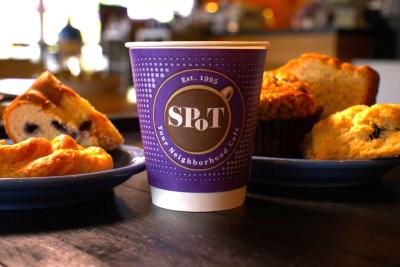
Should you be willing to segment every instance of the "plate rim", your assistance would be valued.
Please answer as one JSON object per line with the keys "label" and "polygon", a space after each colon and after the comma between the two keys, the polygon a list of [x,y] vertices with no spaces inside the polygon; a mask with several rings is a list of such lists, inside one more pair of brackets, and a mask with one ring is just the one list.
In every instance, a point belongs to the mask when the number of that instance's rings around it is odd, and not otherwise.
{"label": "plate rim", "polygon": [[346,168],[355,168],[368,167],[382,165],[392,164],[398,161],[400,166],[400,157],[383,158],[379,159],[357,160],[314,160],[299,158],[294,158],[272,157],[256,156],[252,156],[252,162],[265,162],[279,164],[288,164],[297,165],[298,167],[302,166],[305,168],[327,168],[332,167],[339,168],[337,167]]}
{"label": "plate rim", "polygon": [[[400,157],[378,159],[376,160],[315,160],[288,158],[253,156],[251,164],[252,164],[250,181],[256,184],[266,184],[286,187],[309,188],[340,188],[358,186],[372,183],[380,180],[391,171],[400,166]],[[382,172],[380,176],[376,172]]]}

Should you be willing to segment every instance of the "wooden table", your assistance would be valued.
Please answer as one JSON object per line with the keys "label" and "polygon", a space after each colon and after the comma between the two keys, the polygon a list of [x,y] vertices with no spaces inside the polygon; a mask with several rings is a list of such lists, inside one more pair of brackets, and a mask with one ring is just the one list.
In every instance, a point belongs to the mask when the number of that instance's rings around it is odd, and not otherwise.
{"label": "wooden table", "polygon": [[[400,177],[395,173],[381,183],[363,187],[343,190],[300,190],[252,185],[244,206],[232,210],[209,213],[190,213],[165,210],[152,205],[145,171],[115,188],[114,194],[92,202],[60,208],[26,211],[0,212],[0,266],[364,266],[400,266]],[[131,143],[138,139],[131,135],[126,139]]]}

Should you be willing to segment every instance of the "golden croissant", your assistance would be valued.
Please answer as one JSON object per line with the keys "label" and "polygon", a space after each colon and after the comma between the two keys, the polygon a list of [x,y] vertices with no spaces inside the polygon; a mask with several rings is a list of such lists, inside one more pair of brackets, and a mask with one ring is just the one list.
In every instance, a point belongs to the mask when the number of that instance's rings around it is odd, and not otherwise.
{"label": "golden croissant", "polygon": [[50,141],[44,138],[31,138],[16,144],[9,145],[4,141],[0,141],[0,177],[25,177],[48,176],[56,176],[72,174],[95,172],[110,169],[113,167],[112,157],[103,149],[99,147],[89,147],[85,148],[80,145],[71,137],[67,135],[59,135]]}

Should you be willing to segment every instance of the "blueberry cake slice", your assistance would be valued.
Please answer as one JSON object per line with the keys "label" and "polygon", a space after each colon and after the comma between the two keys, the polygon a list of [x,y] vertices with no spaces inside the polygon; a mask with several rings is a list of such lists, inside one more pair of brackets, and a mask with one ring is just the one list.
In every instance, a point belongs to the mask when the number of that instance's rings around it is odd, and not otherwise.
{"label": "blueberry cake slice", "polygon": [[291,60],[277,70],[292,74],[302,81],[308,83],[311,93],[315,96],[316,100],[323,108],[323,112],[321,117],[325,117],[354,105],[371,105],[375,103],[379,85],[379,74],[374,70],[367,66],[355,66],[349,63],[345,63],[334,57],[315,53],[306,53],[295,59]]}
{"label": "blueberry cake slice", "polygon": [[20,142],[31,137],[42,137],[51,139],[61,134],[67,134],[74,138],[77,142],[83,146],[100,146],[107,150],[111,150],[115,148],[123,142],[123,138],[116,128],[106,116],[98,111],[86,100],[79,96],[76,92],[64,85],[49,72],[44,72],[25,93],[13,100],[3,113],[3,119],[5,128],[8,135],[15,143]]}

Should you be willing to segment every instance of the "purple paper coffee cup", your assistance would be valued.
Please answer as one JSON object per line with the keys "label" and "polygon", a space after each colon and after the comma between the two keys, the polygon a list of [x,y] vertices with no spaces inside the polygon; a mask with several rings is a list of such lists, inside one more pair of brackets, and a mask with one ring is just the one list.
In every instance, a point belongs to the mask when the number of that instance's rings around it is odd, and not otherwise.
{"label": "purple paper coffee cup", "polygon": [[149,181],[151,188],[152,200],[155,205],[174,210],[197,211],[209,211],[233,208],[243,204],[250,172],[250,164],[254,141],[259,99],[267,47],[268,43],[262,42],[133,42],[125,44],[129,49],[134,85],[136,90],[139,119]]}

